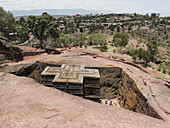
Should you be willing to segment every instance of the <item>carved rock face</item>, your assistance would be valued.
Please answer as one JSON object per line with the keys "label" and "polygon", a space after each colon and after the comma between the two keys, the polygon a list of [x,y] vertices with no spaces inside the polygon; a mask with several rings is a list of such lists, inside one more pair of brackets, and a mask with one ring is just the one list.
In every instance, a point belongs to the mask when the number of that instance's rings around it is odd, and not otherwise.
{"label": "carved rock face", "polygon": [[[88,69],[95,69],[99,70],[100,76],[99,87],[95,88],[97,83],[97,82],[88,78],[85,78],[84,85],[84,90],[86,90],[84,94],[81,84],[64,84],[64,86],[61,82],[60,84],[56,84],[51,87],[62,88],[59,90],[61,90],[68,93],[86,97],[85,96],[89,97],[93,95],[99,94],[100,98],[106,99],[104,98],[112,99],[116,97],[121,107],[140,113],[148,115],[157,118],[162,119],[158,113],[153,109],[147,101],[146,97],[144,96],[138,88],[136,84],[129,76],[129,75],[120,68],[116,67],[88,67]],[[15,68],[15,70],[9,68],[8,71],[18,75],[30,76],[39,82],[41,82],[41,74],[46,67],[55,67],[60,68],[61,65],[56,64],[52,63],[42,62],[41,63],[37,63],[35,64],[22,66]],[[55,76],[55,73],[53,77],[49,77],[49,79],[53,80]]]}

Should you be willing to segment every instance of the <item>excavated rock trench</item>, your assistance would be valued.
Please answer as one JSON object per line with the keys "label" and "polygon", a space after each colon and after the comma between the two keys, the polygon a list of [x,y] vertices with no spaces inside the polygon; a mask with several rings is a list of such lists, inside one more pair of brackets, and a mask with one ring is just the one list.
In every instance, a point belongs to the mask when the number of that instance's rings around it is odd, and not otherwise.
{"label": "excavated rock trench", "polygon": [[[119,103],[120,107],[131,110],[132,111],[150,116],[155,118],[162,119],[160,115],[150,106],[145,97],[138,88],[135,82],[129,76],[129,75],[120,68],[116,67],[85,67],[88,68],[94,68],[99,70],[100,74],[100,97],[103,99],[113,99],[117,98],[117,99]],[[41,83],[41,72],[48,66],[55,66],[59,67],[62,65],[61,64],[49,62],[36,62],[38,63],[27,65],[22,65],[11,68],[8,68],[8,72],[20,76],[25,76],[30,77],[34,79],[38,82]]]}

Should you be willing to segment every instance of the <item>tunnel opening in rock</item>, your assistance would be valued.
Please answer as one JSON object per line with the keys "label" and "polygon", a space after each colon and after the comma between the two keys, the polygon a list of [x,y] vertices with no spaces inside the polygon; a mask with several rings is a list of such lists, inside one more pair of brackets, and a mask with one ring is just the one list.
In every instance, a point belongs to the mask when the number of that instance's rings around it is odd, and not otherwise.
{"label": "tunnel opening in rock", "polygon": [[124,108],[132,111],[150,116],[158,119],[162,119],[162,118],[152,107],[147,101],[147,100],[140,90],[138,88],[134,80],[131,79],[129,75],[120,68],[118,67],[86,67],[84,68],[89,70],[91,69],[95,70],[95,69],[99,71],[100,78],[98,79],[99,78],[94,79],[93,77],[84,77],[83,82],[78,84],[73,82],[73,83],[64,82],[56,83],[51,81],[57,76],[53,76],[49,77],[49,81],[45,81],[48,83],[44,83],[42,73],[47,67],[57,67],[59,68],[63,65],[59,63],[49,62],[38,62],[33,64],[27,65],[23,65],[19,67],[17,66],[18,70],[12,71],[10,72],[13,74],[20,76],[24,76],[29,77],[34,79],[38,82],[46,86],[56,88],[64,92],[74,95],[82,97],[86,99],[89,99],[98,103],[100,99],[112,99],[117,102],[121,108]]}

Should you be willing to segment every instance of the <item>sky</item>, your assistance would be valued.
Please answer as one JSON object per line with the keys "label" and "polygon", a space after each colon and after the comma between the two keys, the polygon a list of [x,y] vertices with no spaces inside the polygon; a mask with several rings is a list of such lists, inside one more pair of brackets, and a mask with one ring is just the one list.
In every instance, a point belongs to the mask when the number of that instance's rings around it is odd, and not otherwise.
{"label": "sky", "polygon": [[132,13],[136,12],[141,14],[152,13],[154,12],[159,13],[163,16],[170,16],[170,0],[0,0],[0,6],[4,8],[6,10],[23,10],[42,9],[77,9],[82,8],[80,9],[97,10],[103,10],[115,12],[128,13]]}

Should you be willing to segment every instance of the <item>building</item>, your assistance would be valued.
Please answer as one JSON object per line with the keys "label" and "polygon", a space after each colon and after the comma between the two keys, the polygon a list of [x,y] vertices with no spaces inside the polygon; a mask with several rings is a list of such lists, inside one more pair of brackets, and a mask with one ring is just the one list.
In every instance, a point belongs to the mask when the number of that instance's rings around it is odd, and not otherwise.
{"label": "building", "polygon": [[96,100],[98,101],[100,97],[99,98],[100,82],[100,77],[98,69],[85,69],[83,65],[72,65],[64,64],[60,67],[46,67],[44,71],[41,73],[42,83],[43,85],[54,87],[62,91],[66,92],[70,94],[75,95],[86,98],[87,99]]}

